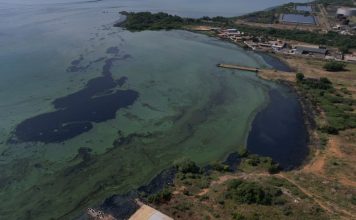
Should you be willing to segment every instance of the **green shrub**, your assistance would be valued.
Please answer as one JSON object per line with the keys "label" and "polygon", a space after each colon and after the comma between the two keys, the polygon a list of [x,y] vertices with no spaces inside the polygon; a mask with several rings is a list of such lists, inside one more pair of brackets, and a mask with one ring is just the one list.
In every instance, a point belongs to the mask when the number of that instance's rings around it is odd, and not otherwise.
{"label": "green shrub", "polygon": [[155,194],[149,196],[148,198],[148,202],[150,203],[159,204],[170,201],[172,195],[170,190],[168,188],[164,188],[163,190]]}
{"label": "green shrub", "polygon": [[341,71],[345,69],[346,65],[345,63],[341,62],[334,61],[330,61],[326,63],[325,63],[323,67],[325,70],[334,72],[339,71]]}
{"label": "green shrub", "polygon": [[232,216],[233,219],[236,220],[246,220],[246,217],[239,213],[233,213]]}
{"label": "green shrub", "polygon": [[195,163],[189,159],[184,159],[175,163],[175,166],[179,172],[186,174],[187,173],[200,173],[200,169]]}
{"label": "green shrub", "polygon": [[297,73],[296,76],[297,82],[302,82],[303,81],[305,77],[303,73]]}
{"label": "green shrub", "polygon": [[[251,204],[270,205],[275,204],[276,199],[282,195],[282,193],[280,189],[273,187],[264,186],[256,182],[244,182],[240,180],[232,180],[228,185],[228,191],[227,198],[232,198],[234,201],[245,204]],[[281,201],[277,200],[279,202]]]}
{"label": "green shrub", "polygon": [[220,172],[229,172],[230,170],[229,166],[228,165],[217,162],[214,163],[210,166],[212,166],[212,170],[213,169]]}
{"label": "green shrub", "polygon": [[243,147],[239,149],[238,152],[239,156],[243,158],[248,156],[249,154],[247,149],[245,148],[247,147]]}

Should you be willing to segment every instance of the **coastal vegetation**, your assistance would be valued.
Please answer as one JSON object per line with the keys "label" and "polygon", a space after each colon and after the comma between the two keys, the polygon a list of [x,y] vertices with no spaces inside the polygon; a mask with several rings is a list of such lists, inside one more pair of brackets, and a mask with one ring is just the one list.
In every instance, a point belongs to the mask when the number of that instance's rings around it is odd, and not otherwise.
{"label": "coastal vegetation", "polygon": [[149,196],[148,197],[148,202],[151,203],[158,204],[162,203],[167,202],[171,199],[172,195],[170,190],[168,188],[164,188],[163,190]]}
{"label": "coastal vegetation", "polygon": [[159,30],[166,29],[164,30],[178,29],[182,28],[184,24],[184,20],[181,17],[177,16],[170,15],[166,13],[161,12],[157,13],[145,12],[136,12],[138,13],[130,12],[122,12],[120,13],[126,16],[126,20],[120,24],[117,24],[131,31],[155,30]]}
{"label": "coastal vegetation", "polygon": [[239,179],[235,179],[227,183],[227,191],[225,195],[225,199],[231,199],[238,203],[245,204],[251,204],[268,205],[281,204],[285,203],[280,198],[283,193],[279,188],[270,186],[265,186],[260,183],[256,182],[251,182],[243,181]]}
{"label": "coastal vegetation", "polygon": [[[251,172],[247,172],[243,169],[254,160],[259,164],[267,159],[256,155],[251,155],[241,158],[241,165],[237,165],[238,171],[214,170],[201,168],[198,174],[194,168],[192,173],[185,169],[178,171],[174,183],[155,195],[149,200],[149,204],[164,213],[176,219],[284,219],[329,219],[324,210],[296,186],[281,175],[272,175],[262,169],[258,169]],[[169,194],[167,201],[161,198],[163,194]],[[197,167],[194,162],[189,161],[189,167]],[[205,183],[203,186],[201,182]]]}
{"label": "coastal vegetation", "polygon": [[319,106],[325,113],[326,120],[327,124],[320,124],[319,127],[320,131],[330,134],[338,134],[339,131],[352,128],[356,128],[356,115],[353,111],[353,107],[355,102],[351,97],[343,92],[336,89],[328,78],[322,77],[318,79],[305,78],[299,74],[297,76],[298,86],[303,92],[310,100],[315,106]]}

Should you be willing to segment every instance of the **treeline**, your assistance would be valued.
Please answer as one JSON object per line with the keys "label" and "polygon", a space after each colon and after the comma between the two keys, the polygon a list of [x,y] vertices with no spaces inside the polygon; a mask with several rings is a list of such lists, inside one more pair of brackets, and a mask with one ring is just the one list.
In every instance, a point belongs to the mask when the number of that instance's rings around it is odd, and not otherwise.
{"label": "treeline", "polygon": [[183,18],[175,15],[171,15],[163,12],[156,13],[146,12],[121,12],[121,14],[126,16],[126,19],[123,21],[115,24],[114,26],[119,27],[123,27],[130,31],[158,30],[162,30],[183,29],[187,25],[217,25],[215,26],[228,25],[230,20],[230,19],[225,17],[219,16],[213,17],[211,18],[206,16],[199,18]]}
{"label": "treeline", "polygon": [[335,5],[350,6],[350,7],[354,6],[354,4],[353,0],[316,0],[316,3],[327,5]]}
{"label": "treeline", "polygon": [[131,31],[155,30],[160,30],[164,29],[168,30],[173,29],[181,29],[184,24],[184,19],[178,16],[170,15],[166,13],[160,12],[161,13],[141,12],[136,13],[134,12],[122,12],[120,13],[126,16],[126,20],[120,23],[118,23],[114,26],[118,26],[123,27]]}

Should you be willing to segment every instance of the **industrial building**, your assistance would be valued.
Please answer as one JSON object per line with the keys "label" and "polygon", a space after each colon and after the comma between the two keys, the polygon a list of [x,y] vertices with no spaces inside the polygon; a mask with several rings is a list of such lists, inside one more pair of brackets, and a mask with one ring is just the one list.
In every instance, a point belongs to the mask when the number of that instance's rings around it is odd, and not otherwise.
{"label": "industrial building", "polygon": [[356,16],[356,8],[342,7],[340,8],[338,8],[336,13],[338,17],[339,16],[349,17],[352,16]]}

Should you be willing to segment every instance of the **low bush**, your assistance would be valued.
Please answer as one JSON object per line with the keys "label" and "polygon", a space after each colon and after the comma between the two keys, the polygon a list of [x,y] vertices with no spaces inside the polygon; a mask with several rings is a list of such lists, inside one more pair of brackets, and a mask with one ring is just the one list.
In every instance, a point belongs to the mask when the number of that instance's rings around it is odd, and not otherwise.
{"label": "low bush", "polygon": [[185,174],[188,173],[200,173],[200,169],[194,162],[189,159],[183,159],[181,160],[174,163],[176,164],[174,164],[178,171]]}
{"label": "low bush", "polygon": [[282,194],[282,191],[278,188],[274,187],[264,186],[259,183],[255,182],[246,182],[239,180],[231,180],[228,185],[228,190],[226,196],[228,198],[230,198],[239,203],[248,204],[273,205],[274,204],[281,203],[281,199],[279,198]]}
{"label": "low bush", "polygon": [[332,61],[328,61],[330,62],[325,63],[323,67],[325,70],[334,72],[339,71],[343,71],[345,69],[346,65],[344,62]]}
{"label": "low bush", "polygon": [[164,188],[163,190],[155,194],[149,196],[148,198],[148,202],[150,203],[159,204],[170,201],[172,195],[170,190],[168,188]]}

